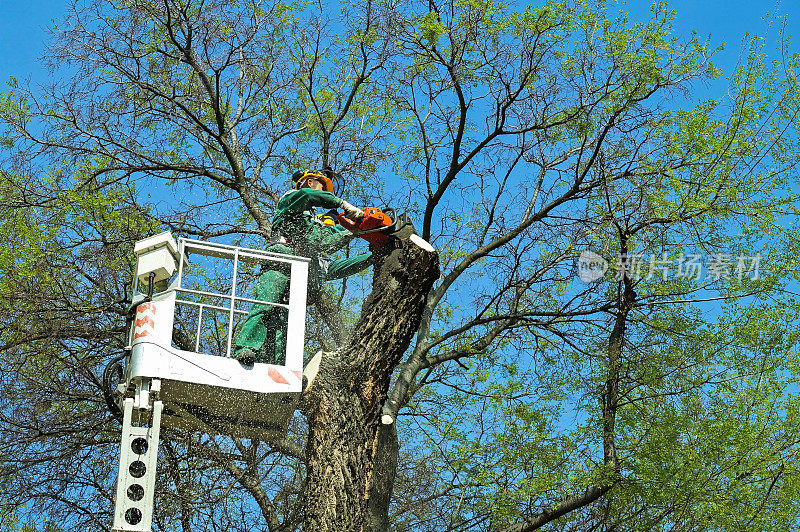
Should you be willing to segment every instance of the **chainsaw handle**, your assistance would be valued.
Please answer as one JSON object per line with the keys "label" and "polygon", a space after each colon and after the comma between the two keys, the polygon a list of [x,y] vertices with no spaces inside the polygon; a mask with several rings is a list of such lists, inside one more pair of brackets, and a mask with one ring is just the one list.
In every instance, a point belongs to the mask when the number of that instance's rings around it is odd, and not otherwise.
{"label": "chainsaw handle", "polygon": [[342,226],[348,230],[354,233],[358,232],[358,223],[353,221],[346,217],[346,213],[340,213],[337,217],[337,222]]}
{"label": "chainsaw handle", "polygon": [[390,237],[383,233],[390,233],[394,231],[397,225],[398,218],[394,209],[390,208],[386,208],[383,210],[371,207],[363,208],[364,218],[359,220],[354,221],[346,217],[345,213],[338,214],[337,219],[340,224],[347,229],[355,236],[361,237],[369,242],[370,248],[383,246]]}
{"label": "chainsaw handle", "polygon": [[337,218],[338,223],[350,231],[356,236],[380,232],[384,231],[390,228],[392,226],[384,226],[371,229],[367,230],[361,230],[358,223],[354,222],[346,217],[345,213],[340,213]]}

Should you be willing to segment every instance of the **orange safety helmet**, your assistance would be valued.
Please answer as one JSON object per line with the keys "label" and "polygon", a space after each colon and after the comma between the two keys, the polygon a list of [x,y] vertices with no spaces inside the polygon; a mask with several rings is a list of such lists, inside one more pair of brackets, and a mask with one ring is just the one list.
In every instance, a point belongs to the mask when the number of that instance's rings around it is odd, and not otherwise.
{"label": "orange safety helmet", "polygon": [[307,178],[311,177],[322,183],[324,192],[333,192],[333,185],[332,180],[323,173],[323,172],[315,170],[301,170],[293,173],[292,175],[292,179],[295,189],[299,189],[301,185],[305,180]]}

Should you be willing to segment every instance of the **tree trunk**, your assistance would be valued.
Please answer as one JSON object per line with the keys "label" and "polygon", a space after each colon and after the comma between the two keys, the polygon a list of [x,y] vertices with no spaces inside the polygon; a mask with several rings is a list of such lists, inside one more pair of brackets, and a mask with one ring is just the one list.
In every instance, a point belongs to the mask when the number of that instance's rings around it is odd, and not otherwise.
{"label": "tree trunk", "polygon": [[367,532],[388,532],[390,523],[388,514],[395,480],[398,455],[400,447],[395,423],[388,425],[381,425],[378,432],[378,439],[377,448],[375,452],[374,467],[369,495],[369,510]]}
{"label": "tree trunk", "polygon": [[304,532],[359,532],[369,530],[368,518],[378,443],[382,405],[385,401],[392,373],[409,345],[418,327],[428,293],[439,274],[439,261],[436,251],[415,245],[413,239],[386,244],[387,250],[380,250],[376,259],[372,292],[363,304],[361,316],[353,329],[353,335],[338,353],[323,359],[319,372],[306,397],[306,414],[309,425],[309,436],[306,449],[308,469],[305,497]]}

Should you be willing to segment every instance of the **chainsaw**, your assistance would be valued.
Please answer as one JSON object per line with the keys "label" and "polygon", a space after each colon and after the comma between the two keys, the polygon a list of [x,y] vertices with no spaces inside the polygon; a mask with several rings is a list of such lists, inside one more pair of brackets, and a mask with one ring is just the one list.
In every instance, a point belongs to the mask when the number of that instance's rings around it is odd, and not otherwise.
{"label": "chainsaw", "polygon": [[364,216],[360,221],[355,222],[346,217],[345,213],[338,213],[337,218],[338,223],[350,231],[356,236],[363,238],[369,243],[371,248],[381,247],[393,238],[403,240],[417,233],[407,214],[397,215],[395,210],[391,208],[380,209],[373,207],[366,207],[362,209]]}

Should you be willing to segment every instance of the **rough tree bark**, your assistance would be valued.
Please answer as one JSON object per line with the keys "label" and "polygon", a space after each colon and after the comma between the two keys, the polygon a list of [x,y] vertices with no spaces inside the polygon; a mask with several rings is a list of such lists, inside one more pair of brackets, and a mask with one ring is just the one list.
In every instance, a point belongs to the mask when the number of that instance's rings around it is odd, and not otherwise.
{"label": "rough tree bark", "polygon": [[317,377],[307,393],[305,411],[309,425],[309,435],[306,448],[308,469],[305,491],[304,531],[358,532],[371,529],[368,517],[371,504],[370,497],[381,431],[381,413],[393,372],[417,331],[428,293],[439,275],[439,261],[437,252],[425,250],[407,239],[391,249],[378,254],[375,265],[372,291],[363,304],[361,316],[354,327],[352,335],[337,354],[323,359]]}
{"label": "rough tree bark", "polygon": [[388,532],[390,524],[389,511],[397,469],[398,454],[400,448],[396,425],[393,423],[389,425],[381,425],[378,432],[378,439],[373,466],[374,467],[369,495],[369,508],[367,532]]}

